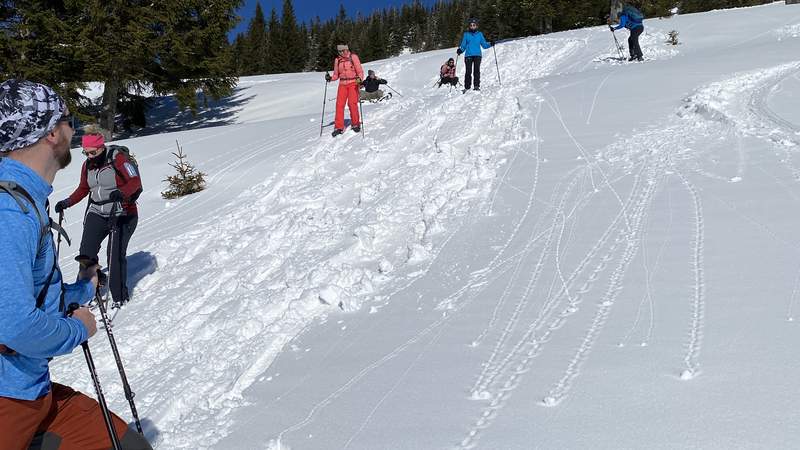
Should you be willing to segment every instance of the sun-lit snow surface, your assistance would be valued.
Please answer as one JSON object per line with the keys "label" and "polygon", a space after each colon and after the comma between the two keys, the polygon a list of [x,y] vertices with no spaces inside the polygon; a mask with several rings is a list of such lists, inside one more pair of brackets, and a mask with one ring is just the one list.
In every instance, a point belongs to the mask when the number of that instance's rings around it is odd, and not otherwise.
{"label": "sun-lit snow surface", "polygon": [[[335,140],[318,136],[324,84],[321,73],[244,78],[237,93],[190,126],[219,126],[125,140],[137,155],[146,178],[139,227],[130,246],[133,301],[115,317],[115,331],[147,433],[158,449],[252,449],[795,448],[800,446],[800,416],[796,404],[800,255],[796,230],[800,203],[800,77],[800,6],[774,5],[646,21],[645,64],[618,63],[611,34],[604,27],[499,43],[496,50],[503,84],[499,86],[493,52],[484,53],[482,93],[430,88],[451,50],[406,56],[369,65],[401,93],[388,102],[364,105],[366,139],[349,131]],[[210,182],[207,191],[180,200],[165,202],[158,197],[177,140]],[[115,410],[131,418],[102,332],[92,342],[106,394]],[[55,379],[92,392],[81,354],[55,363]],[[77,180],[77,163],[57,179],[55,197],[66,196]],[[68,229],[79,239],[81,206],[68,211]],[[164,131],[175,128],[166,103],[160,113]],[[73,271],[75,247],[63,253],[65,272]],[[678,30],[680,46],[665,44],[667,31]],[[326,126],[332,119],[333,101],[326,101]]]}

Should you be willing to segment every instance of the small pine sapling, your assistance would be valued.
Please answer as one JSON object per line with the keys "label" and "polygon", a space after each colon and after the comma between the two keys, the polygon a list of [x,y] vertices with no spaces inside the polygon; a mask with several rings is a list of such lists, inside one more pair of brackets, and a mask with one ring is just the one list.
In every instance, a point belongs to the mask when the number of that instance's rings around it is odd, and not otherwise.
{"label": "small pine sapling", "polygon": [[173,199],[201,191],[205,189],[205,173],[196,171],[193,165],[186,161],[186,156],[177,140],[176,143],[178,151],[172,154],[177,158],[177,162],[168,164],[178,172],[174,175],[168,176],[165,181],[169,183],[169,188],[160,194],[166,199]]}

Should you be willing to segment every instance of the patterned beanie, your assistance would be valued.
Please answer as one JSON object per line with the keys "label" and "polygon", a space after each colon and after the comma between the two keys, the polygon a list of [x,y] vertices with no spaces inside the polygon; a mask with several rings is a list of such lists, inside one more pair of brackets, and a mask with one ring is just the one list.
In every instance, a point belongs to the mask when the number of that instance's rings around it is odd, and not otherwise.
{"label": "patterned beanie", "polygon": [[11,79],[0,84],[0,152],[9,152],[32,145],[36,143],[54,129],[66,110],[66,105],[63,99],[51,88],[42,84],[21,80]]}

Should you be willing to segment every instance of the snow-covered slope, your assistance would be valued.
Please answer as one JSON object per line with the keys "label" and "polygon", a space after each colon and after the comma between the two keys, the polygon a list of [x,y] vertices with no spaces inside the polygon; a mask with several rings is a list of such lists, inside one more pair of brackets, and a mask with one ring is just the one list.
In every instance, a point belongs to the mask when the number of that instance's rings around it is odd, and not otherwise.
{"label": "snow-covered slope", "polygon": [[[793,393],[800,366],[793,350],[800,333],[795,317],[800,309],[800,254],[795,231],[800,200],[800,117],[796,107],[800,89],[800,6],[774,5],[646,21],[643,64],[619,64],[609,30],[603,27],[504,42],[497,46],[501,86],[491,50],[484,56],[482,93],[432,88],[438,69],[453,50],[404,56],[368,65],[400,92],[388,102],[364,105],[366,138],[349,131],[336,140],[329,137],[335,84],[324,99],[321,73],[244,78],[237,93],[190,126],[215,126],[126,140],[139,159],[145,179],[140,222],[129,251],[134,300],[115,317],[115,331],[148,435],[159,449],[251,449],[794,448],[800,446],[800,418]],[[169,203],[158,197],[177,141],[210,182],[207,191]],[[130,417],[103,334],[91,340],[106,393],[115,411]],[[56,362],[55,378],[92,393],[81,354]],[[57,179],[55,197],[66,196],[77,181],[77,163]],[[185,118],[171,120],[168,101],[158,113],[165,131],[179,127]],[[81,207],[68,211],[68,230],[79,236]],[[666,45],[666,32],[678,30],[681,46]],[[325,133],[319,138],[320,107],[326,102]],[[64,271],[75,270],[71,252],[64,251]]]}

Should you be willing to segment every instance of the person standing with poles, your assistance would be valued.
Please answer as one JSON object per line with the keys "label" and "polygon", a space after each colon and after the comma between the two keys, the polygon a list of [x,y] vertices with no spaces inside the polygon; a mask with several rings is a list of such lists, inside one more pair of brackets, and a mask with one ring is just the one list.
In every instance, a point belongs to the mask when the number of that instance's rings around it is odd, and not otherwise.
{"label": "person standing with poles", "polygon": [[480,68],[482,56],[482,48],[487,49],[492,47],[493,43],[488,43],[481,31],[478,31],[478,20],[472,17],[468,22],[468,29],[464,34],[460,45],[457,51],[457,55],[465,54],[465,63],[466,69],[464,81],[464,92],[471,89],[473,85],[473,76],[474,78],[474,90],[479,91],[481,79],[480,76]]}
{"label": "person standing with poles", "polygon": [[333,137],[340,135],[344,132],[344,107],[347,103],[350,113],[352,130],[358,133],[361,131],[361,123],[359,111],[360,102],[359,99],[359,87],[364,77],[364,73],[358,55],[351,53],[348,46],[344,44],[338,44],[337,49],[338,55],[334,62],[334,66],[333,77],[326,72],[325,77],[327,82],[339,80],[339,84],[337,92],[336,110]]}
{"label": "person standing with poles", "polygon": [[114,222],[118,225],[119,234],[116,240],[110,239],[108,245],[114,247],[113,255],[118,259],[107,263],[114,271],[109,273],[109,285],[115,307],[120,307],[129,301],[129,294],[127,286],[127,246],[138,224],[138,212],[136,201],[143,189],[137,166],[126,147],[105,144],[107,132],[96,126],[87,126],[82,141],[83,152],[87,158],[82,167],[79,185],[69,197],[57,203],[54,210],[58,213],[78,203],[85,197],[89,196],[84,222],[83,236],[81,241],[79,258],[97,261],[102,242],[110,233],[110,223]]}
{"label": "person standing with poles", "polygon": [[643,54],[639,42],[639,38],[644,30],[643,24],[644,16],[639,10],[631,5],[626,4],[619,15],[619,23],[617,27],[613,27],[610,23],[609,26],[612,32],[626,27],[630,33],[628,43],[630,57],[628,61],[643,61]]}
{"label": "person standing with poles", "polygon": [[107,413],[111,419],[122,450],[153,450],[142,435],[128,428],[125,421],[109,412],[91,398],[66,386],[50,381],[49,359],[70,353],[96,333],[96,321],[89,308],[79,307],[68,316],[67,304],[85,305],[93,296],[98,282],[96,264],[79,271],[76,284],[65,284],[59,267],[54,239],[50,233],[52,222],[46,211],[46,205],[56,173],[71,163],[70,142],[74,133],[72,117],[63,99],[50,86],[14,79],[0,83],[0,227],[0,254],[4,255],[0,268],[0,374],[0,447],[4,450],[27,450],[33,444],[41,448],[108,449],[113,445],[103,418]]}

